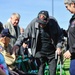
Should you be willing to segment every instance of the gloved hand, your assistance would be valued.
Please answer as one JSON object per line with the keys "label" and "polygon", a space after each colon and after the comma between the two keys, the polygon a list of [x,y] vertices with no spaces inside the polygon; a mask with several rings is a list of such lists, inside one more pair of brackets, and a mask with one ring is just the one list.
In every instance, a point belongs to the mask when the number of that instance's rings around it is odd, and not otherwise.
{"label": "gloved hand", "polygon": [[16,45],[12,47],[13,54],[16,54],[18,52],[19,48],[19,46],[16,46]]}

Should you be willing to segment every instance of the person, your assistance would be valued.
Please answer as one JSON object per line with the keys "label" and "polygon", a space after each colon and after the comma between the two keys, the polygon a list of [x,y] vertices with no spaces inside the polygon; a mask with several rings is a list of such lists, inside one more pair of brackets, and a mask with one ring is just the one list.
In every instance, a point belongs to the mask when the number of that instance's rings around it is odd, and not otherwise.
{"label": "person", "polygon": [[0,22],[0,34],[3,29],[4,29],[3,26],[2,22]]}
{"label": "person", "polygon": [[75,29],[74,31],[75,27],[75,0],[64,0],[64,2],[66,9],[70,12],[72,13],[70,14],[74,14],[70,20],[69,22],[68,33],[68,43],[69,47],[67,51],[64,53],[64,57],[67,58],[71,58],[70,63],[70,75],[75,75]]}
{"label": "person", "polygon": [[29,53],[28,52],[28,41],[25,41],[21,47],[20,49],[20,53],[22,56],[24,60],[25,54],[27,58]]}
{"label": "person", "polygon": [[3,25],[5,27],[3,28],[8,28],[11,34],[12,35],[16,37],[16,39],[11,39],[10,42],[11,46],[13,46],[17,39],[20,34],[20,29],[19,24],[20,18],[20,14],[16,13],[12,13],[11,17],[10,17],[8,22],[7,20],[7,23]]}
{"label": "person", "polygon": [[0,75],[6,75],[4,71],[0,68]]}
{"label": "person", "polygon": [[23,34],[24,32],[24,28],[20,27],[20,33]]}
{"label": "person", "polygon": [[[20,52],[19,50],[20,53],[23,57],[24,59],[24,55],[27,55],[28,58],[31,54],[30,45],[30,43],[29,38],[26,42],[24,39],[22,46],[20,48]],[[23,36],[24,32],[24,28],[21,27],[20,30],[20,32]]]}
{"label": "person", "polygon": [[12,49],[15,50],[21,46],[24,39],[25,40],[29,39],[31,40],[31,44],[32,56],[39,59],[41,63],[39,67],[38,75],[44,75],[44,71],[45,65],[46,60],[48,59],[50,74],[51,75],[56,75],[56,67],[57,63],[56,65],[55,54],[55,50],[58,54],[59,56],[61,52],[61,42],[60,44],[61,40],[61,35],[62,37],[61,33],[62,33],[60,28],[56,20],[51,17],[49,17],[49,15],[48,11],[44,10],[41,10],[38,14],[38,16],[34,19],[32,20],[30,24],[29,24],[25,30],[24,34],[19,36],[15,44]]}
{"label": "person", "polygon": [[[30,41],[28,40],[25,41],[24,39],[23,43],[18,52],[18,54],[22,56],[22,60],[29,58],[30,58],[29,60],[28,60],[22,63],[26,64],[25,65],[26,72],[31,69],[31,66],[33,66],[31,62],[31,58],[30,55],[31,56]],[[20,27],[20,30],[21,34],[24,34],[24,28]],[[19,64],[19,68],[21,68],[22,65]]]}
{"label": "person", "polygon": [[[0,75],[6,75],[6,74],[3,70],[3,66],[2,68],[0,66]],[[3,24],[4,23],[0,22],[0,34],[1,32],[4,28],[3,29]],[[0,65],[2,66],[4,65]]]}
{"label": "person", "polygon": [[9,73],[8,68],[3,55],[1,54],[1,50],[0,52],[0,66],[3,66],[2,68],[0,67],[0,75],[9,75]]}
{"label": "person", "polygon": [[[11,67],[11,64],[12,66],[14,65],[12,65],[15,62],[16,57],[15,54],[13,53],[13,51],[11,51],[11,48],[12,48],[11,45],[9,44],[10,40],[12,38],[14,39],[15,37],[11,35],[8,28],[6,28],[2,30],[0,35],[0,46],[2,50],[1,52],[0,58],[4,57],[5,63],[6,63],[8,70],[8,71],[10,75],[12,73],[13,74],[14,71],[12,71],[13,69],[12,68],[14,67]],[[15,71],[16,75],[18,75]],[[3,64],[2,65],[4,66]],[[1,56],[1,55],[3,55]],[[10,58],[9,58],[10,57]],[[0,61],[1,62],[1,61]],[[11,70],[12,69],[12,70]],[[8,75],[8,74],[7,75]]]}
{"label": "person", "polygon": [[[2,53],[3,49],[3,45],[4,46],[2,42],[0,41],[0,69],[2,73],[2,71],[6,74],[4,75],[9,75],[9,73],[7,65],[4,57]],[[0,39],[1,40],[1,36]]]}

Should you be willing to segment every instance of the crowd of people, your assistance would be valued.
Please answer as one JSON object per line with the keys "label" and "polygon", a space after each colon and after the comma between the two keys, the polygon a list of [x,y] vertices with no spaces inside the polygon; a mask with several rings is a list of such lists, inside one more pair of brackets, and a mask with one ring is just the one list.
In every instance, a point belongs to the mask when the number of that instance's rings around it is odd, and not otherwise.
{"label": "crowd of people", "polygon": [[[11,17],[9,19],[6,24],[2,24],[4,23],[0,22],[0,75],[25,75],[25,72],[21,71],[17,65],[13,65],[14,63],[17,59],[19,55],[21,55],[23,61],[25,58],[24,54],[25,55],[28,55],[26,56],[31,58],[29,59],[33,59],[35,58],[37,60],[38,71],[37,75],[44,75],[44,70],[47,62],[49,66],[50,75],[56,75],[57,61],[55,56],[56,52],[58,56],[60,56],[62,52],[62,42],[64,37],[68,38],[67,39],[67,43],[66,48],[67,51],[63,54],[63,57],[67,59],[67,58],[71,58],[70,65],[70,75],[75,75],[75,50],[75,32],[74,34],[75,30],[74,31],[75,27],[75,0],[64,0],[65,7],[70,11],[73,15],[69,22],[69,28],[66,30],[60,27],[57,20],[53,17],[49,15],[49,12],[45,10],[41,10],[38,14],[36,18],[35,18],[29,23],[25,29],[19,26],[20,16],[20,14],[18,13],[12,13]],[[32,62],[35,62],[35,60],[32,60]],[[38,62],[39,59],[40,62]],[[32,64],[30,65],[31,67],[32,65]],[[30,64],[30,62],[28,63]]]}

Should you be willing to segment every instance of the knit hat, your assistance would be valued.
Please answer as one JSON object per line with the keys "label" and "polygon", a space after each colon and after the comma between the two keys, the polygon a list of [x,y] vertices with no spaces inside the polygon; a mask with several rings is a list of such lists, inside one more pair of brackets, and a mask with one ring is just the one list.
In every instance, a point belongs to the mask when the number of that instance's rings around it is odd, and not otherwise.
{"label": "knit hat", "polygon": [[48,11],[43,10],[39,12],[38,17],[41,13],[42,14],[46,17],[44,18],[49,18],[49,16]]}
{"label": "knit hat", "polygon": [[[48,11],[43,10],[38,13],[38,18],[37,22],[42,24],[46,24],[47,21],[49,17]],[[40,19],[40,15],[43,15],[45,17],[42,19]]]}
{"label": "knit hat", "polygon": [[74,4],[75,2],[75,0],[64,0],[64,4],[69,4],[73,2]]}

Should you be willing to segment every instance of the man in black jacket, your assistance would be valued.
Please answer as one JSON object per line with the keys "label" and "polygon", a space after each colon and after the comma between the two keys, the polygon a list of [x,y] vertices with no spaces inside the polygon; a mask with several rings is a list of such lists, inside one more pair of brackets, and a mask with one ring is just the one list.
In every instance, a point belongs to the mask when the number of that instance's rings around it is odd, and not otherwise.
{"label": "man in black jacket", "polygon": [[61,45],[62,33],[60,28],[57,22],[53,17],[49,17],[49,15],[48,11],[43,10],[39,12],[38,17],[32,20],[30,24],[29,24],[25,30],[25,33],[24,34],[19,36],[17,41],[16,42],[14,47],[13,48],[14,50],[22,45],[23,40],[29,39],[31,40],[31,44],[32,56],[36,57],[37,59],[38,57],[41,63],[39,67],[38,75],[44,75],[45,62],[46,62],[48,61],[50,73],[50,75],[56,75],[56,66],[57,64],[55,58],[55,53],[56,51],[59,56],[61,52]]}

